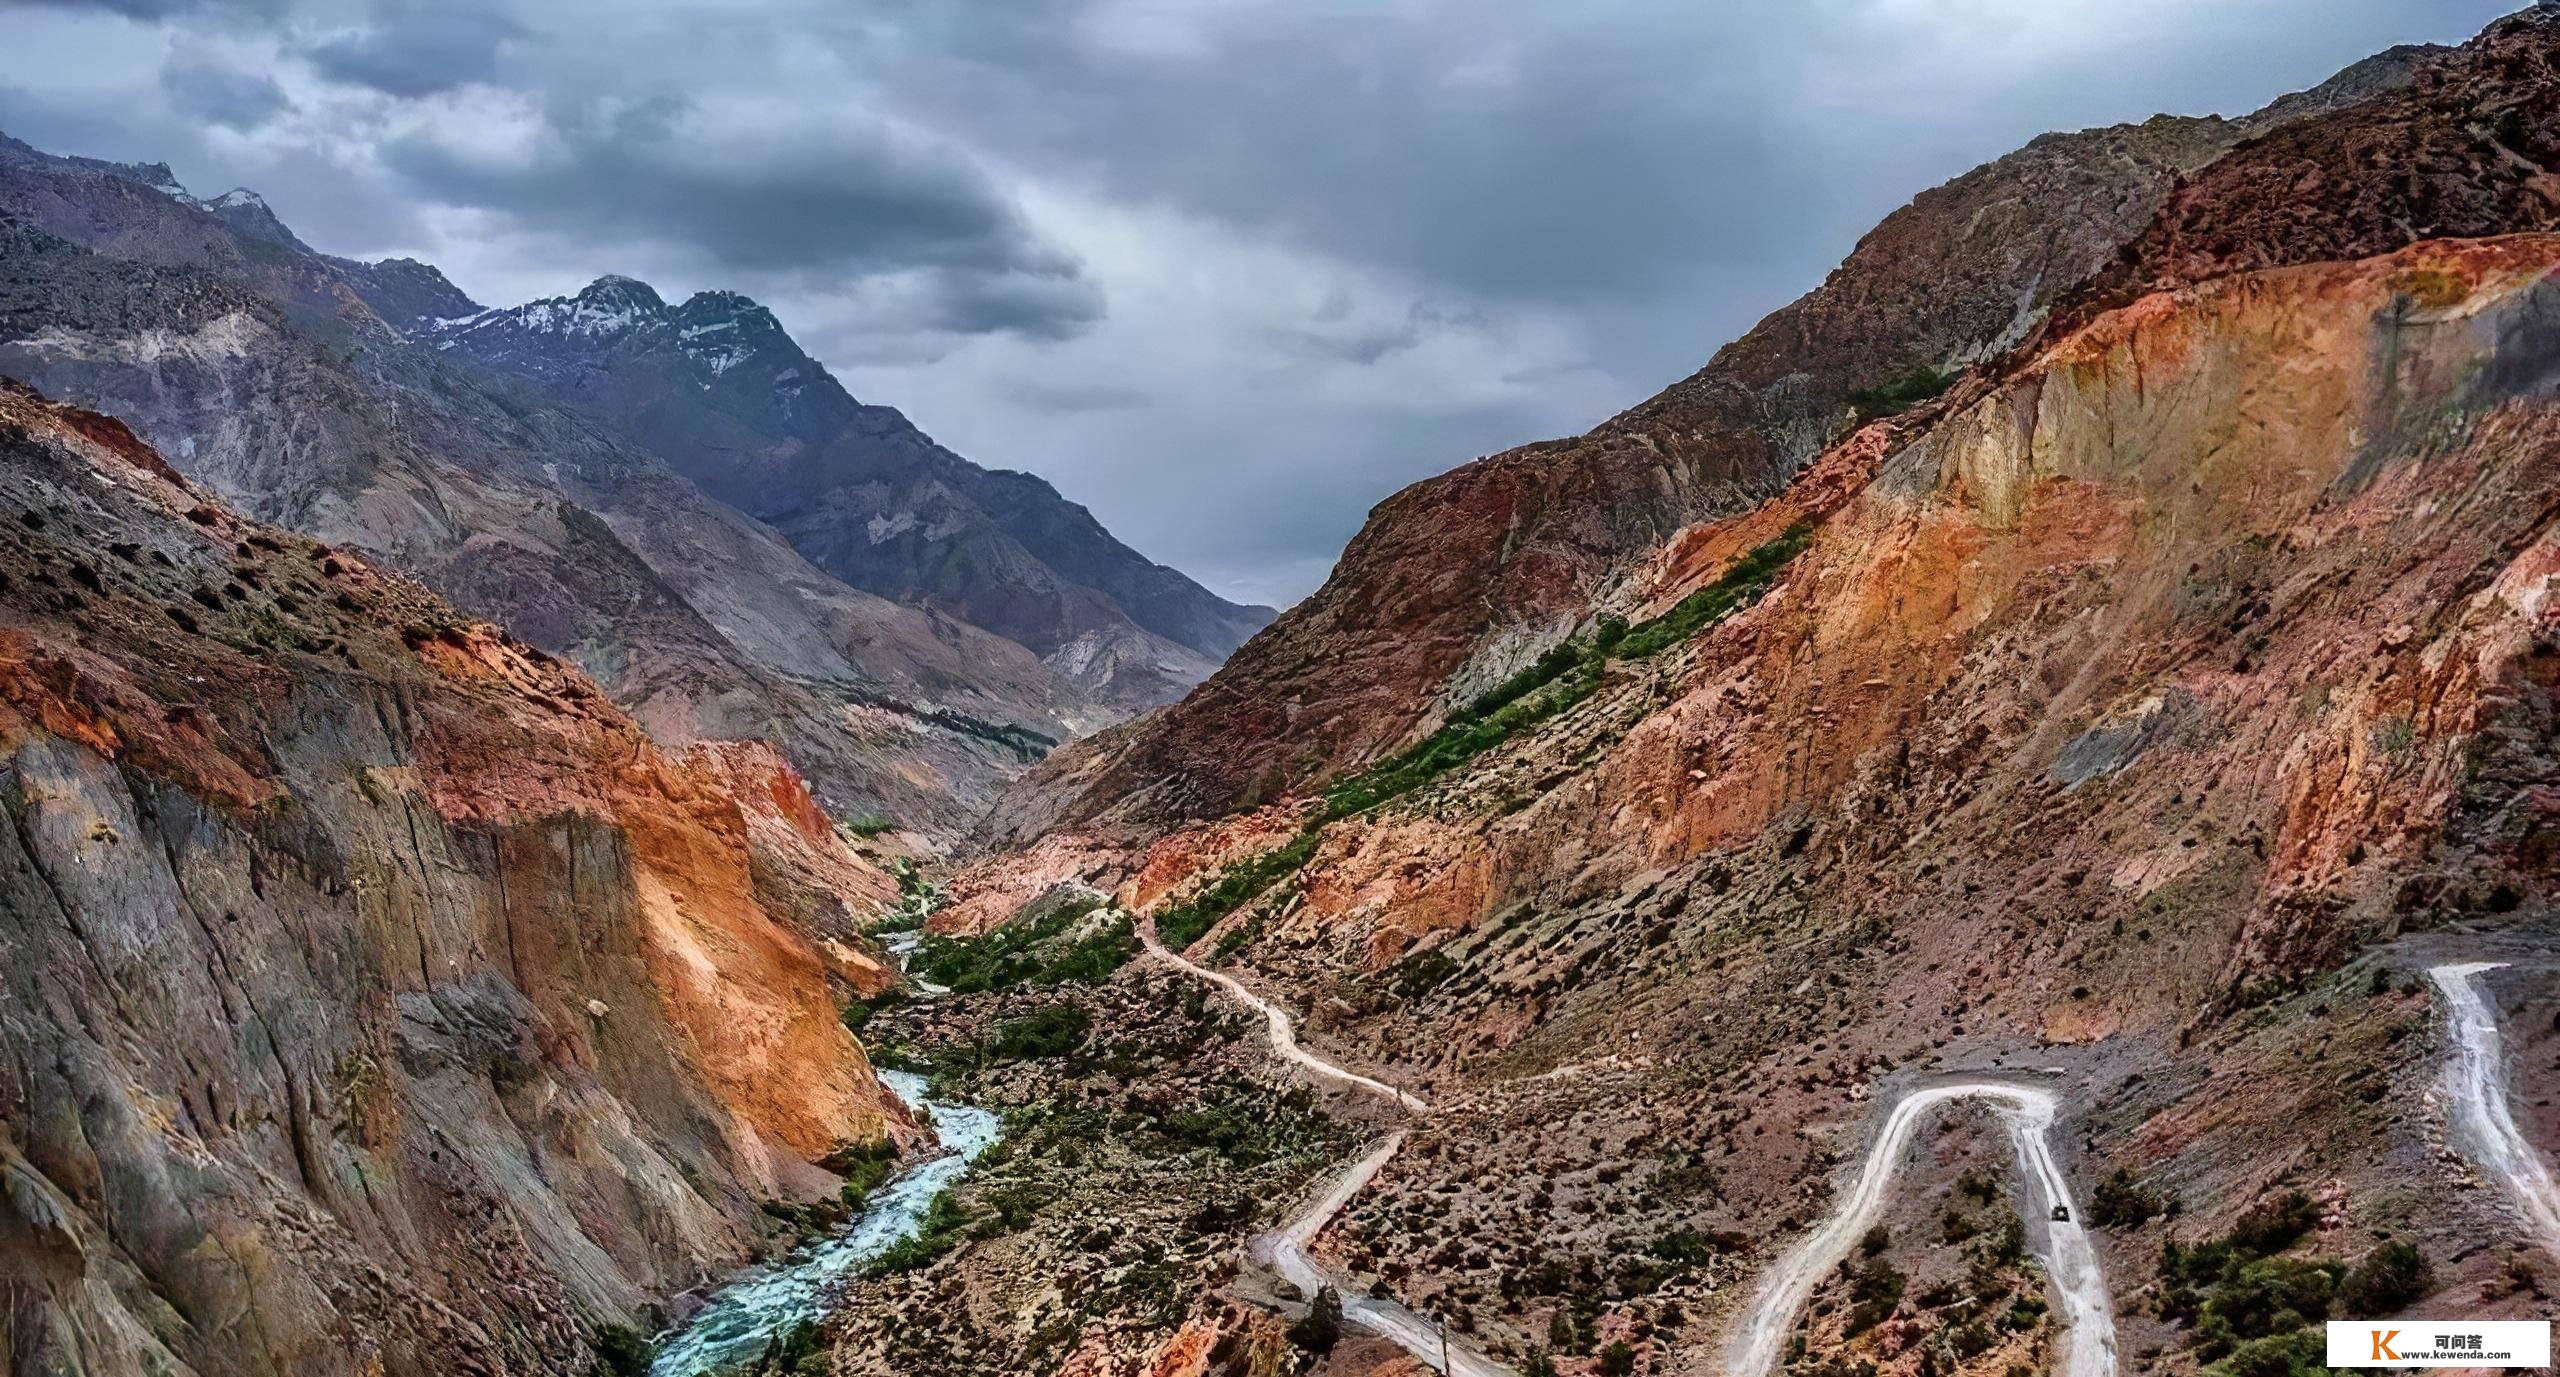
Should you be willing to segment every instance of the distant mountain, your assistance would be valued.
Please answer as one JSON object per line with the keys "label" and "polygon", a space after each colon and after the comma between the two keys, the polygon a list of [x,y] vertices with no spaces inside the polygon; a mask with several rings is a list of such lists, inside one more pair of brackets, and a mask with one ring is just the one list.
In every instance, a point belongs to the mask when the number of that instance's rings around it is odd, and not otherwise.
{"label": "distant mountain", "polygon": [[984,469],[935,443],[893,407],[863,404],[796,343],[767,308],[735,292],[709,291],[672,304],[638,280],[608,275],[577,294],[433,323],[430,336],[436,347],[525,379],[612,422],[711,495],[776,528],[805,558],[860,589],[949,613],[1027,646],[1070,682],[1123,709],[1143,709],[1178,697],[1275,615],[1271,609],[1234,605],[1116,540],[1090,513],[1032,474]]}
{"label": "distant mountain", "polygon": [[908,606],[856,588],[809,563],[768,526],[717,500],[630,437],[636,427],[415,337],[482,309],[428,265],[401,259],[366,265],[308,251],[251,196],[195,199],[158,167],[61,158],[0,138],[0,372],[126,420],[191,476],[243,511],[388,560],[530,642],[573,658],[664,742],[761,737],[785,748],[838,816],[879,813],[938,836],[957,837],[1004,781],[1055,744],[1123,716],[1016,644],[941,605]]}

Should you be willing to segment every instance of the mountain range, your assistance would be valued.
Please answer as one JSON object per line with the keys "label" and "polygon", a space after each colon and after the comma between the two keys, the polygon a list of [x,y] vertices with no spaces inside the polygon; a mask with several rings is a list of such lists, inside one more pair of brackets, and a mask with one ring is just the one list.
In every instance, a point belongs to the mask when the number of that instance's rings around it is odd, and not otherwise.
{"label": "mountain range", "polygon": [[1036,477],[982,470],[933,444],[893,409],[859,404],[755,302],[715,292],[670,309],[643,285],[607,278],[576,298],[490,312],[415,260],[360,263],[311,251],[251,192],[200,200],[178,188],[166,167],[60,157],[0,140],[0,210],[10,236],[0,366],[59,397],[115,411],[237,507],[397,561],[471,609],[579,662],[669,741],[761,737],[782,742],[841,816],[881,816],[941,843],[956,837],[1008,777],[1054,744],[1180,694],[1271,614],[1229,603],[1128,549]]}

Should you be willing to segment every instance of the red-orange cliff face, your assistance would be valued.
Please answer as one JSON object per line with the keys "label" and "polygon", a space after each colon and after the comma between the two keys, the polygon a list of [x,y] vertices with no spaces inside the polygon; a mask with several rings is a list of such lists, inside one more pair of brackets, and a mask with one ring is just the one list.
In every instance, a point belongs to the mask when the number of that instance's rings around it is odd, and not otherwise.
{"label": "red-orange cliff face", "polygon": [[1015,843],[1062,824],[1134,831],[1252,803],[1337,774],[1395,746],[1442,711],[1497,681],[1628,591],[1628,581],[1665,541],[1696,521],[1737,514],[1772,496],[1839,434],[1856,394],[1924,369],[1951,372],[1997,355],[2019,341],[2151,219],[2181,178],[2244,140],[2398,88],[2443,59],[2435,49],[2400,49],[2349,69],[2330,83],[2240,120],[2169,118],[2045,138],[1923,195],[1876,227],[1823,285],[1726,346],[1704,369],[1579,438],[1521,446],[1414,485],[1378,505],[1320,590],[1245,645],[1201,689],[1153,717],[1066,747],[1016,785],[993,814],[995,840]]}
{"label": "red-orange cliff face", "polygon": [[[18,1348],[123,1371],[184,1363],[196,1372],[550,1371],[581,1365],[587,1328],[734,1265],[753,1243],[756,1201],[828,1185],[811,1161],[840,1145],[914,1133],[837,1018],[835,981],[860,974],[821,952],[804,924],[818,909],[880,903],[890,889],[819,826],[787,765],[747,750],[670,759],[574,669],[459,617],[410,583],[208,505],[118,425],[8,390],[0,409],[0,845],[9,1008],[0,1126],[13,1229],[44,1235],[40,1267],[4,1277]],[[136,1319],[169,1309],[201,1319],[178,1332]]]}
{"label": "red-orange cliff face", "polygon": [[1649,672],[1631,673],[1527,743],[1486,758],[1411,804],[1334,825],[1311,867],[1297,924],[1378,926],[1380,960],[1443,928],[1465,929],[1514,907],[1614,891],[1724,853],[1747,869],[1773,845],[1845,889],[1820,901],[1849,913],[1885,906],[1910,918],[2016,891],[2020,876],[2073,872],[2094,918],[2206,880],[2239,901],[2228,925],[2194,933],[2192,976],[2209,982],[2288,973],[2394,929],[2409,913],[2404,883],[2435,865],[2485,728],[2529,697],[2545,637],[2560,420],[2547,399],[2555,239],[2426,245],[2389,258],[2235,278],[2106,314],[2001,385],[1976,390],[1886,455],[1874,430],[1833,452],[1768,509],[1691,532],[1664,553],[1658,593],[1668,601],[1808,512],[1821,520],[1813,542],[1764,601]]}

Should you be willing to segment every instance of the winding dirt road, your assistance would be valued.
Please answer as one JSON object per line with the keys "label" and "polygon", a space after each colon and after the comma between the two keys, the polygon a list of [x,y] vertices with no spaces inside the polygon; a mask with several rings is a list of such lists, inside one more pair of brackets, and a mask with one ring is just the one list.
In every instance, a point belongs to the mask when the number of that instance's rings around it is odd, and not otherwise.
{"label": "winding dirt road", "polygon": [[2478,1167],[2497,1178],[2542,1247],[2560,1258],[2560,1190],[2545,1159],[2520,1130],[2509,1106],[2502,1039],[2496,1011],[2478,977],[2507,965],[2501,961],[2437,964],[2428,973],[2443,995],[2448,1013],[2451,1055],[2443,1077],[2451,1124],[2457,1141]]}
{"label": "winding dirt road", "polygon": [[[1287,1226],[1253,1240],[1248,1251],[1306,1296],[1332,1286],[1342,1301],[1344,1321],[1384,1337],[1428,1367],[1452,1377],[1517,1377],[1513,1370],[1493,1361],[1460,1339],[1445,1335],[1438,1325],[1393,1301],[1364,1294],[1318,1264],[1307,1251],[1310,1244],[1399,1151],[1405,1134],[1398,1130],[1336,1176],[1325,1192]],[[1303,1050],[1288,1015],[1231,977],[1197,965],[1163,945],[1151,919],[1141,919],[1136,927],[1147,952],[1154,958],[1218,986],[1265,1017],[1273,1050],[1282,1058],[1318,1076],[1380,1096],[1417,1116],[1429,1112],[1426,1102],[1408,1092],[1348,1070]]]}
{"label": "winding dirt road", "polygon": [[1291,1020],[1282,1010],[1255,994],[1239,982],[1222,973],[1199,966],[1163,945],[1151,918],[1136,924],[1147,953],[1192,975],[1222,987],[1241,1002],[1264,1015],[1274,1051],[1284,1059],[1319,1076],[1390,1099],[1417,1116],[1428,1112],[1428,1104],[1418,1097],[1370,1077],[1357,1074],[1305,1051],[1298,1043]]}
{"label": "winding dirt road", "polygon": [[[1801,1311],[1822,1279],[1841,1263],[1881,1214],[1902,1161],[1923,1118],[1936,1107],[1959,1099],[1978,1098],[1994,1102],[2030,1186],[2031,1224],[2044,1228],[2046,1266],[2066,1323],[2059,1371],[2066,1377],[2113,1377],[2117,1361],[2116,1338],[2107,1288],[2064,1177],[2052,1157],[2049,1138],[2059,1103],[2049,1091],[2008,1082],[1984,1080],[1945,1083],[1912,1090],[1892,1107],[1855,1182],[1830,1216],[1770,1271],[1734,1342],[1729,1370],[1739,1377],[1758,1377],[1772,1371]],[[2055,1205],[2066,1208],[2067,1220],[2050,1220]]]}

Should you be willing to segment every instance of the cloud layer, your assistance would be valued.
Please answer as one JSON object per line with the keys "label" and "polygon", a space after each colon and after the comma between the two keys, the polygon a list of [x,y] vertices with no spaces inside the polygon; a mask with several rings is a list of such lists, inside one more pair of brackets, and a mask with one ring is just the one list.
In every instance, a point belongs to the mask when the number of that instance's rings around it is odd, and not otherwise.
{"label": "cloud layer", "polygon": [[192,186],[253,185],[306,240],[332,253],[425,256],[493,303],[570,290],[607,270],[646,277],[673,294],[718,285],[756,294],[865,398],[892,403],[981,463],[1040,471],[1140,548],[1236,596],[1283,603],[1310,589],[1371,504],[1398,486],[1490,450],[1583,428],[1697,366],[1723,341],[1809,286],[1894,204],[2040,132],[2177,111],[2239,113],[2395,41],[2457,41],[2509,6],[2507,0],[2167,0],[2130,8],[2009,0],[1366,0],[724,0],[21,0],[10,8],[16,60],[0,81],[0,129],[58,151],[171,162]]}

